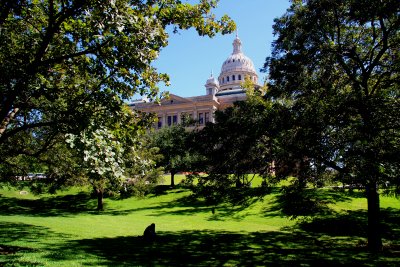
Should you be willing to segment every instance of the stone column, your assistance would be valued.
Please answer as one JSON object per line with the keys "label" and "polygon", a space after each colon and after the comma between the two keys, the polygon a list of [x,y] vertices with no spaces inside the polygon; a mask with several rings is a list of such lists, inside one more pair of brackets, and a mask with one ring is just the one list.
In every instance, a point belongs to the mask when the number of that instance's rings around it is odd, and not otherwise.
{"label": "stone column", "polygon": [[181,124],[181,117],[183,112],[179,111],[177,111],[177,124]]}
{"label": "stone column", "polygon": [[162,127],[166,127],[167,126],[166,123],[167,122],[166,115],[164,112],[162,115],[162,119],[163,123]]}

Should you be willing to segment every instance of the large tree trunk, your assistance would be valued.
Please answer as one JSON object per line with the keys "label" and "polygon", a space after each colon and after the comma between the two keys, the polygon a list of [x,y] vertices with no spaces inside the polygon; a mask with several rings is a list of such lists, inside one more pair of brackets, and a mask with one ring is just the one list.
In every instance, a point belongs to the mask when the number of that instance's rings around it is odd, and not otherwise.
{"label": "large tree trunk", "polygon": [[175,185],[174,177],[176,173],[175,171],[171,171],[171,187],[174,187]]}
{"label": "large tree trunk", "polygon": [[377,182],[370,182],[366,188],[368,207],[368,247],[371,252],[378,252],[382,250],[381,228],[380,225],[380,210],[379,195],[377,186]]}
{"label": "large tree trunk", "polygon": [[95,189],[97,194],[97,210],[102,211],[104,209],[103,200],[103,190],[99,189]]}

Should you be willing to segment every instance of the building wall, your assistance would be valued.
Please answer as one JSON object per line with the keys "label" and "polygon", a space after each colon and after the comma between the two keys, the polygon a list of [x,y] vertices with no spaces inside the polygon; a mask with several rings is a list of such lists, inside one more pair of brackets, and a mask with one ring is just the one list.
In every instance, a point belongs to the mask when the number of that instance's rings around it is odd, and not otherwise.
{"label": "building wall", "polygon": [[144,112],[156,114],[158,121],[155,126],[157,129],[175,124],[180,124],[185,116],[189,116],[197,122],[197,126],[201,128],[208,122],[215,122],[214,114],[216,110],[222,110],[230,106],[232,106],[235,101],[242,101],[247,97],[243,93],[239,95],[219,97],[219,98],[214,95],[207,95],[184,98],[171,94],[169,99],[163,99],[160,104],[137,102],[130,105],[132,109]]}

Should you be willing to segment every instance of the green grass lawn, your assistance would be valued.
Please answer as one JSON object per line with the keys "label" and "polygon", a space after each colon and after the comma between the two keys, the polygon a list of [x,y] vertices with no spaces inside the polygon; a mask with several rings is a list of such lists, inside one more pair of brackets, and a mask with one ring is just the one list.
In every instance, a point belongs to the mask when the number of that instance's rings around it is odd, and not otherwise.
{"label": "green grass lawn", "polygon": [[[217,206],[215,214],[201,201],[192,199],[188,190],[180,188],[165,191],[160,190],[158,195],[151,195],[144,198],[114,199],[105,199],[105,212],[95,212],[96,200],[90,198],[88,191],[81,188],[76,188],[54,195],[43,195],[39,197],[4,188],[0,192],[0,266],[324,266],[350,265],[359,266],[400,266],[400,200],[392,197],[381,197],[382,214],[384,218],[383,231],[385,250],[378,254],[369,254],[366,249],[366,201],[359,192],[338,192],[322,189],[317,193],[326,199],[331,212],[314,218],[300,217],[292,221],[281,213],[278,197],[279,189],[246,207]],[[145,242],[141,237],[146,226],[154,222],[156,225],[157,239],[154,243]]]}

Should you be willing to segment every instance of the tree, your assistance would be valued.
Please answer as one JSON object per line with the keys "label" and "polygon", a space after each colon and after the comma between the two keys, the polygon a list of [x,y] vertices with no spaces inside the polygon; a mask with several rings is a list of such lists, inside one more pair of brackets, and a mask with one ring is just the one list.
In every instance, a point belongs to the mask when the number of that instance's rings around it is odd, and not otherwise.
{"label": "tree", "polygon": [[171,178],[171,187],[175,186],[175,182],[174,178],[175,174],[181,171],[189,171],[191,168],[193,162],[196,161],[195,154],[190,153],[190,149],[188,146],[190,132],[187,131],[183,125],[179,124],[180,125],[174,125],[170,127],[165,127],[158,131],[153,133],[151,137],[152,146],[159,148],[159,152],[162,156],[157,165],[163,167],[166,171],[170,172]]}
{"label": "tree", "polygon": [[271,123],[271,104],[263,100],[262,96],[263,92],[263,88],[254,89],[254,84],[251,83],[242,85],[247,88],[247,101],[235,102],[233,106],[221,111],[216,111],[215,116],[215,123],[208,123],[205,128],[195,134],[193,148],[205,159],[202,163],[203,167],[203,171],[207,173],[207,176],[198,177],[198,181],[197,185],[194,189],[201,195],[207,198],[210,203],[215,205],[219,202],[227,200],[228,201],[238,202],[240,196],[246,196],[246,189],[250,188],[252,181],[256,174],[261,174],[264,178],[265,184],[270,182],[272,167],[272,140],[269,126]]}
{"label": "tree", "polygon": [[0,3],[0,91],[0,144],[2,169],[9,169],[12,158],[22,155],[35,158],[54,146],[61,137],[68,133],[77,135],[92,124],[94,115],[98,118],[107,113],[107,117],[118,121],[121,111],[123,102],[137,93],[148,96],[153,99],[158,97],[158,82],[168,82],[167,75],[158,73],[150,63],[156,59],[161,49],[167,45],[168,36],[166,26],[173,25],[176,30],[194,27],[200,35],[212,36],[218,32],[226,33],[233,30],[234,24],[226,15],[219,20],[210,12],[218,3],[214,0],[201,0],[198,4],[192,5],[176,0],[141,1],[137,0],[85,0],[77,1],[55,0],[34,1],[18,0],[5,0]]}
{"label": "tree", "polygon": [[82,167],[97,195],[98,199],[97,210],[103,210],[103,196],[105,188],[110,187],[110,184],[120,184],[123,177],[124,179],[123,156],[124,149],[122,145],[108,129],[101,127],[96,127],[93,125],[78,135],[68,134],[66,141],[71,144],[71,148],[75,148],[83,154],[83,162]]}
{"label": "tree", "polygon": [[399,184],[398,174],[400,161],[400,104],[399,100],[400,56],[400,2],[393,0],[384,1],[376,0],[309,0],[305,1],[295,0],[285,15],[275,21],[274,30],[277,37],[273,44],[272,57],[267,60],[264,70],[269,72],[270,80],[268,96],[282,111],[281,143],[285,155],[302,163],[301,168],[307,172],[335,170],[341,178],[350,177],[353,182],[365,186],[368,204],[368,246],[371,251],[378,251],[382,249],[379,219],[379,185],[389,181]]}
{"label": "tree", "polygon": [[[88,179],[94,190],[98,199],[97,210],[103,210],[103,198],[105,190],[114,191],[118,191],[122,189],[123,184],[128,178],[137,182],[142,181],[147,178],[152,178],[148,174],[154,172],[156,162],[153,159],[153,153],[143,151],[145,146],[143,141],[145,133],[145,128],[138,130],[140,123],[143,123],[143,119],[138,117],[127,107],[125,107],[125,119],[116,124],[99,125],[93,122],[90,126],[78,135],[70,134],[66,134],[66,141],[70,146],[74,150],[78,168],[84,177]],[[149,179],[148,182],[157,182],[157,176],[154,181]]]}

